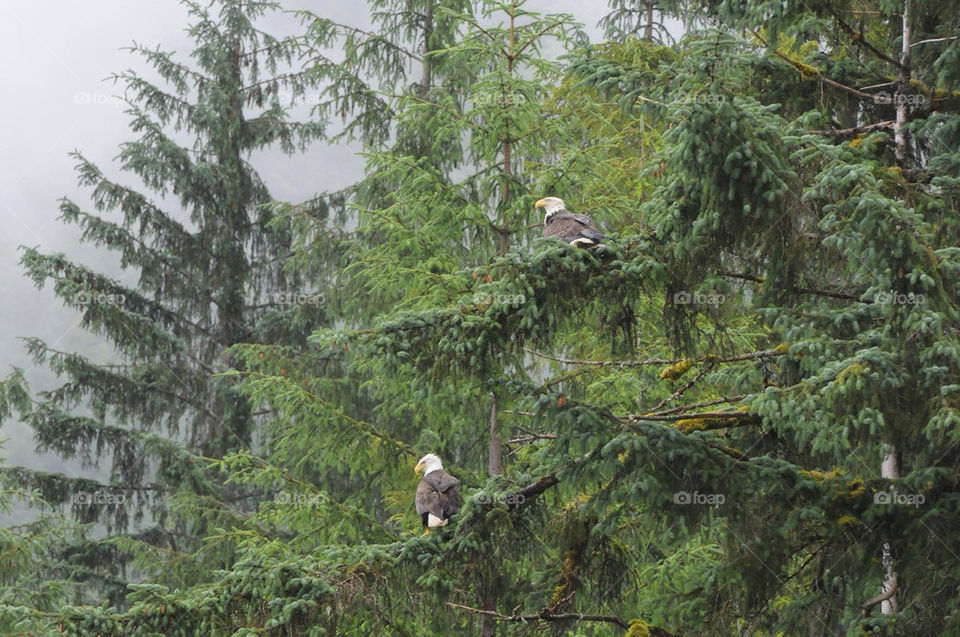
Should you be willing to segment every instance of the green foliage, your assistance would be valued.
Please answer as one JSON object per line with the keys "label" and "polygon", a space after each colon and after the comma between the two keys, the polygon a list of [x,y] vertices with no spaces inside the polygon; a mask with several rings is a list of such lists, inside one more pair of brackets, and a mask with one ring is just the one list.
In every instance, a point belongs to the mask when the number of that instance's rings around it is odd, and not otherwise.
{"label": "green foliage", "polygon": [[[312,73],[330,83],[317,116],[350,115],[343,135],[366,142],[367,172],[362,182],[305,206],[271,203],[267,237],[279,232],[297,252],[279,278],[314,273],[329,301],[318,314],[256,315],[248,337],[206,344],[229,348],[230,369],[215,365],[213,382],[265,416],[256,423],[257,442],[200,459],[145,435],[132,441],[164,457],[163,482],[182,486],[170,506],[202,536],[199,547],[173,555],[137,551],[145,583],[125,585],[126,605],[73,606],[45,615],[33,609],[56,599],[31,588],[2,599],[19,628],[62,626],[72,634],[513,634],[536,630],[583,635],[776,634],[947,634],[957,629],[958,389],[960,382],[957,151],[956,71],[950,68],[957,17],[944,8],[914,7],[914,41],[922,41],[907,82],[895,74],[900,6],[882,4],[860,13],[825,5],[705,3],[699,16],[703,26],[670,48],[629,39],[582,47],[572,18],[534,14],[519,3],[396,2],[374,1],[376,33],[364,33],[315,15],[302,14]],[[143,410],[164,411],[161,376],[120,374],[33,343],[34,352],[63,373],[101,375],[97,390],[61,389],[62,402],[89,400],[93,419],[49,410],[56,427],[76,432],[78,454],[115,440],[119,431],[97,421],[114,413],[114,392],[135,392]],[[424,536],[412,503],[415,461],[433,451],[460,481],[465,504],[450,524]],[[554,193],[595,217],[606,232],[603,245],[587,251],[536,236],[535,198]],[[26,254],[34,272],[62,265],[61,297],[97,284],[152,312],[142,296],[52,255]],[[158,351],[177,351],[193,334],[171,315],[170,327],[142,331]],[[15,475],[49,502],[64,503],[74,492],[50,475]],[[857,88],[885,83],[898,95],[943,95],[900,111]],[[881,615],[873,599],[891,565],[899,577],[898,611]],[[902,460],[902,478],[883,477],[879,465],[895,446]],[[132,551],[147,540],[120,537],[96,544],[99,550]],[[617,2],[608,24],[630,27],[629,3]],[[343,42],[348,62],[340,70],[321,52]],[[563,64],[540,53],[548,42],[561,46]],[[163,560],[168,581],[152,574],[149,555]],[[419,82],[409,82],[406,59],[421,62]],[[108,324],[105,311],[89,324]]]}

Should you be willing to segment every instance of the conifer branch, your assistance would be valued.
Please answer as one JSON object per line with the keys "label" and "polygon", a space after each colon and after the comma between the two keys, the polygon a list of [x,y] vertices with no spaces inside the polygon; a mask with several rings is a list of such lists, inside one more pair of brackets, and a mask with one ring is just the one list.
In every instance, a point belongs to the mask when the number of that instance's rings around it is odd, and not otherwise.
{"label": "conifer branch", "polygon": [[870,52],[880,59],[900,69],[903,68],[899,61],[880,51],[875,47],[864,39],[862,35],[846,22],[842,18],[834,8],[827,2],[826,7],[834,17],[841,29],[851,37],[854,43]]}
{"label": "conifer branch", "polygon": [[659,410],[663,407],[681,396],[692,387],[707,373],[712,369],[712,365],[707,365],[702,369],[684,385],[678,389],[669,396],[665,398],[653,408],[653,412]]}
{"label": "conifer branch", "polygon": [[520,504],[541,494],[551,488],[559,484],[559,480],[554,473],[540,478],[535,482],[512,493],[513,498],[511,508],[514,508]]}
{"label": "conifer branch", "polygon": [[564,24],[568,20],[564,19],[557,20],[550,24],[544,27],[525,41],[524,43],[518,46],[512,57],[515,60],[525,49],[538,40],[545,34],[557,26]]}
{"label": "conifer branch", "polygon": [[673,414],[687,410],[692,409],[721,404],[737,402],[746,398],[749,394],[738,394],[716,399],[702,401],[685,405],[678,406],[651,414],[657,416]]}
{"label": "conifer branch", "polygon": [[[864,92],[836,81],[824,75],[820,70],[815,67],[803,64],[792,59],[788,56],[775,49],[771,49],[775,55],[789,64],[803,75],[814,74],[816,78],[822,82],[840,90],[846,92],[862,99],[871,101],[876,97],[872,94]],[[750,32],[766,47],[770,48],[766,40],[759,35],[754,29]]]}
{"label": "conifer branch", "polygon": [[844,129],[822,130],[814,130],[808,131],[809,133],[828,137],[859,134],[886,129],[892,129],[895,123],[894,119],[880,122],[867,125],[857,126]]}
{"label": "conifer branch", "polygon": [[555,356],[525,347],[524,351],[539,357],[566,364],[603,367],[629,367],[659,365],[669,365],[679,363],[687,360],[695,362],[727,363],[783,355],[787,352],[783,345],[775,348],[725,357],[718,357],[711,354],[689,359],[680,358],[680,359],[651,358],[636,360],[613,360],[609,361],[573,359]]}
{"label": "conifer branch", "polygon": [[323,18],[308,10],[297,10],[293,12],[300,17],[302,22],[311,19],[317,22],[321,22],[347,33],[364,36],[370,41],[376,41],[381,43],[401,54],[409,58],[418,62],[424,61],[420,56],[402,47],[380,35],[360,28],[333,21],[327,18]]}
{"label": "conifer branch", "polygon": [[[522,622],[551,621],[555,622],[572,621],[595,621],[615,624],[626,630],[631,627],[625,620],[616,616],[574,613],[562,613],[554,614],[545,609],[536,614],[524,615],[507,615],[491,610],[485,610],[451,602],[447,602],[448,606],[484,615],[497,621]],[[668,634],[661,632],[662,636]],[[651,634],[655,634],[652,630]]]}
{"label": "conifer branch", "polygon": [[[799,293],[834,298],[844,300],[850,300],[862,303],[873,303],[873,299],[864,298],[857,296],[840,292],[804,287],[794,286],[792,290]],[[724,271],[716,273],[723,277],[733,278],[750,281],[763,284],[766,278],[754,275]]]}

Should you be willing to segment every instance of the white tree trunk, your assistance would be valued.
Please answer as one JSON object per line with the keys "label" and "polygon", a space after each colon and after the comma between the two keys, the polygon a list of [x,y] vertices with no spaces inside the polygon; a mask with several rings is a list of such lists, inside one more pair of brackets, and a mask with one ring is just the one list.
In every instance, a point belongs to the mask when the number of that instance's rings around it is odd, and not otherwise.
{"label": "white tree trunk", "polygon": [[900,71],[894,94],[894,103],[896,111],[896,117],[894,126],[895,152],[898,164],[903,167],[908,156],[908,142],[905,128],[909,111],[909,104],[908,93],[910,88],[909,83],[911,76],[911,30],[910,23],[911,9],[910,0],[905,0],[902,18],[902,41],[900,61],[901,65]]}
{"label": "white tree trunk", "polygon": [[[896,570],[892,547],[889,542],[885,542],[883,546],[882,560],[884,571],[884,579],[881,593],[887,593],[897,585],[898,574]],[[882,478],[895,479],[900,477],[901,472],[899,452],[896,447],[891,446],[889,453],[884,459],[881,466]],[[890,614],[898,612],[898,606],[895,594],[881,602],[881,614]]]}

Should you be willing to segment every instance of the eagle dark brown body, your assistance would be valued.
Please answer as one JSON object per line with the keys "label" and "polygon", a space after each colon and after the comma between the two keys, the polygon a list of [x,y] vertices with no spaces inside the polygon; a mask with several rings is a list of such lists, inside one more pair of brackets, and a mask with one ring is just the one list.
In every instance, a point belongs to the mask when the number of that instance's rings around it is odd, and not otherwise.
{"label": "eagle dark brown body", "polygon": [[572,213],[566,210],[563,200],[555,197],[547,197],[536,202],[535,206],[545,208],[544,228],[541,234],[545,237],[555,237],[576,246],[587,247],[598,245],[602,239],[603,235],[592,220],[585,215]]}
{"label": "eagle dark brown body", "polygon": [[421,518],[424,527],[429,528],[446,525],[450,517],[459,512],[462,502],[458,480],[443,470],[439,457],[433,454],[426,454],[418,464],[416,471],[425,471],[424,475],[417,488],[415,500],[416,509]]}

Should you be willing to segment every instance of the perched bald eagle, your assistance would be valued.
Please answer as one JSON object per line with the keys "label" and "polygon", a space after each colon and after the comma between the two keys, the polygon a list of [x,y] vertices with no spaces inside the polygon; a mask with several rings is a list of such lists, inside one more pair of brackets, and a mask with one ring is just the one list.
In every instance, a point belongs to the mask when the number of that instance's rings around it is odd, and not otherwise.
{"label": "perched bald eagle", "polygon": [[462,502],[458,480],[444,471],[440,458],[436,454],[428,453],[421,458],[415,468],[416,473],[423,473],[423,477],[418,485],[415,499],[417,512],[421,517],[423,525],[428,533],[431,528],[448,525],[449,517],[459,512]]}
{"label": "perched bald eagle", "polygon": [[547,197],[537,201],[534,207],[545,208],[544,227],[541,236],[548,237],[555,237],[578,247],[591,247],[599,244],[603,237],[597,227],[591,219],[585,215],[572,213],[567,210],[563,200],[556,197]]}

